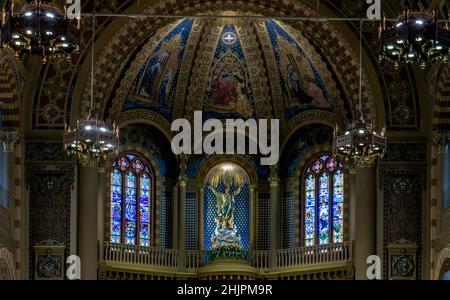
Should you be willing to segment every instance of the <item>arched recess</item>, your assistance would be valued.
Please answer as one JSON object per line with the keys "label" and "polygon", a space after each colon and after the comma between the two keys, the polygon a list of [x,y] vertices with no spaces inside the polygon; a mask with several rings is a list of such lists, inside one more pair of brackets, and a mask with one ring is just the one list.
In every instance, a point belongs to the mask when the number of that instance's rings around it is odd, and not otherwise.
{"label": "arched recess", "polygon": [[281,212],[282,216],[281,221],[282,233],[281,240],[283,248],[299,247],[303,245],[303,189],[303,179],[304,169],[311,159],[321,153],[332,153],[333,123],[319,120],[318,121],[308,120],[296,129],[285,142],[281,150],[280,161],[280,178],[282,179],[281,192]]}
{"label": "arched recess", "polygon": [[0,251],[0,280],[15,280],[15,274],[14,261],[13,256],[10,251],[5,248],[1,248]]}
{"label": "arched recess", "polygon": [[[146,39],[151,33],[166,24],[163,20],[157,19],[120,21],[122,27],[98,56],[96,71],[96,78],[100,79],[105,82],[98,89],[96,101],[104,112],[110,105],[105,101],[110,101],[115,89],[116,83],[122,77],[126,61],[130,58],[128,53],[135,53],[138,40]],[[292,27],[302,29],[310,40],[317,48],[326,49],[327,58],[332,63],[336,73],[340,74],[341,81],[347,92],[348,96],[352,103],[358,99],[358,89],[355,83],[358,77],[358,70],[357,55],[352,51],[355,47],[349,45],[357,45],[355,37],[350,34],[349,28],[342,24],[332,24],[325,22],[299,22]],[[257,1],[251,0],[240,5],[239,11],[276,16],[288,16],[324,14],[324,11],[317,12],[310,7],[316,7],[307,1],[286,1],[282,3],[270,1]],[[168,0],[157,3],[149,8],[144,5],[130,7],[129,12],[138,10],[150,13],[161,11],[167,11],[167,7],[170,7],[169,12],[183,14],[210,12],[236,8],[233,4],[220,1],[205,1],[200,8],[192,2],[176,2]],[[379,89],[379,84],[374,77],[364,75],[363,104],[365,109],[371,112],[368,118],[375,116],[378,122],[383,114],[375,111],[382,112],[383,104],[375,104],[371,91],[375,86],[375,90]],[[77,115],[79,111],[87,111],[89,97],[86,93],[80,106],[72,111]],[[111,69],[120,70],[111,76],[106,76]],[[337,28],[345,29],[346,37],[342,36]],[[119,21],[115,20],[112,25],[118,26]],[[86,86],[89,84],[80,82],[80,86]],[[329,15],[333,13],[327,10],[325,14]],[[85,81],[81,76],[78,80]],[[377,97],[377,101],[383,101]]]}
{"label": "arched recess", "polygon": [[146,124],[156,128],[161,132],[168,141],[170,141],[172,136],[171,129],[171,125],[168,120],[158,113],[153,111],[140,109],[135,109],[137,110],[132,110],[121,113],[118,120],[118,125],[120,129],[133,124]]}
{"label": "arched recess", "polygon": [[242,157],[236,156],[221,155],[212,157],[206,160],[201,167],[198,174],[199,190],[198,194],[197,209],[199,213],[199,219],[197,231],[198,237],[198,245],[199,249],[203,249],[210,250],[212,246],[212,235],[214,234],[215,226],[214,222],[218,215],[216,204],[218,197],[217,193],[222,194],[227,194],[223,182],[216,187],[214,192],[210,189],[211,183],[210,179],[221,170],[225,169],[228,174],[234,174],[233,176],[240,176],[244,183],[240,190],[237,190],[237,184],[228,191],[235,194],[235,209],[233,214],[233,218],[236,222],[237,234],[241,236],[242,248],[245,250],[255,249],[256,245],[256,189],[258,182],[257,172],[252,164]]}
{"label": "arched recess", "polygon": [[304,166],[300,177],[301,183],[301,208],[302,212],[301,237],[302,246],[309,246],[322,245],[334,243],[342,243],[348,240],[348,232],[347,228],[348,220],[348,198],[349,194],[347,173],[344,169],[343,164],[333,156],[331,152],[318,152],[307,160]]}
{"label": "arched recess", "polygon": [[[173,186],[177,172],[176,158],[172,154],[170,150],[170,144],[164,134],[156,128],[145,122],[139,123],[132,123],[122,128],[121,141],[121,146],[118,151],[119,156],[128,153],[136,155],[146,162],[152,170],[153,180],[153,189],[152,194],[153,200],[151,204],[151,241],[150,245],[165,248],[171,248],[173,230],[172,225],[173,206],[172,199]],[[110,240],[109,230],[111,226],[110,220],[111,210],[111,178],[112,164],[119,157],[113,155],[106,164],[104,192],[105,233],[104,236],[106,242]]]}
{"label": "arched recess", "polygon": [[[150,153],[142,147],[130,145],[119,148],[119,154],[113,158],[109,159],[107,168],[105,168],[104,202],[105,224],[105,230],[104,237],[106,242],[113,242],[111,229],[112,227],[112,190],[113,180],[112,171],[118,167],[113,167],[113,163],[118,159],[132,155],[143,162],[144,166],[149,168],[148,172],[144,170],[150,176],[149,197],[149,203],[148,207],[150,212],[149,217],[149,236],[150,242],[148,246],[152,246],[159,245],[160,237],[156,229],[156,217],[159,206],[161,178],[158,166],[152,158]],[[138,191],[137,193],[137,198],[135,201],[140,204],[140,196]],[[125,206],[121,204],[121,213],[123,216],[123,211]],[[138,174],[136,181],[140,182],[140,177]],[[121,223],[122,228],[124,222],[122,218]],[[121,230],[120,236],[125,233]],[[138,220],[134,220],[138,224]],[[136,228],[137,231],[140,228]],[[120,240],[119,243],[123,243]],[[123,179],[119,180],[122,182]]]}

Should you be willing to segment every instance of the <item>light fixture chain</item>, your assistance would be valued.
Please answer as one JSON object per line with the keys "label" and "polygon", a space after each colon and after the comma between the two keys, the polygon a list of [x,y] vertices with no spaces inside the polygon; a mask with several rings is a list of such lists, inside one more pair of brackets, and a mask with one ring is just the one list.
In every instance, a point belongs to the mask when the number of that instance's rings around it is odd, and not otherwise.
{"label": "light fixture chain", "polygon": [[94,63],[95,55],[94,51],[95,47],[95,18],[97,17],[93,16],[92,19],[92,48],[91,53],[92,51],[91,60],[91,111],[93,114],[94,110]]}
{"label": "light fixture chain", "polygon": [[361,117],[362,115],[362,48],[363,26],[363,22],[361,19],[360,24],[360,38],[359,57],[359,110]]}

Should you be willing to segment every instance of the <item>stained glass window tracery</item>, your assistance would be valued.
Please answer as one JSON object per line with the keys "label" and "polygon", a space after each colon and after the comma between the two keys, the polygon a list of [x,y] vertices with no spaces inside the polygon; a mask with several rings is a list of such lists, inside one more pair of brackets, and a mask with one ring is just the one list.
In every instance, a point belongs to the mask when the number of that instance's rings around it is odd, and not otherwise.
{"label": "stained glass window tracery", "polygon": [[338,243],[343,242],[343,227],[344,187],[344,174],[342,168],[342,163],[327,155],[323,155],[312,161],[306,170],[304,182],[304,245],[308,246],[323,245],[331,243]]}
{"label": "stained glass window tracery", "polygon": [[138,159],[135,155],[129,154],[120,157],[112,164],[111,179],[111,223],[110,232],[111,242],[116,243],[123,243],[131,245],[150,246],[150,210],[152,190],[152,173],[142,160]]}

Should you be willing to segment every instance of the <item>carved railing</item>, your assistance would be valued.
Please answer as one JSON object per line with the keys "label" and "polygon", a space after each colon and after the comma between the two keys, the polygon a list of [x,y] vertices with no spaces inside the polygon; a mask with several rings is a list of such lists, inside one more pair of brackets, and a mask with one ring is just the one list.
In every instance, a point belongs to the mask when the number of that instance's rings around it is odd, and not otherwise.
{"label": "carved railing", "polygon": [[154,266],[168,268],[178,268],[179,257],[178,256],[178,250],[174,249],[151,248],[149,247],[138,246],[110,243],[105,243],[105,251],[104,255],[105,261],[112,262],[125,263]]}
{"label": "carved railing", "polygon": [[295,248],[289,249],[282,249],[277,251],[277,268],[281,269],[286,268],[293,268],[308,265],[339,263],[345,263],[351,261],[352,257],[352,243],[339,243],[337,244],[333,244],[310,247]]}
{"label": "carved railing", "polygon": [[269,270],[270,266],[271,255],[271,251],[257,250],[253,251],[252,250],[249,254],[250,261],[253,267],[257,269],[262,272],[266,272]]}
{"label": "carved railing", "polygon": [[[312,265],[352,262],[352,244],[348,242],[336,244],[276,250],[276,264],[271,264],[271,251],[254,250],[249,252],[247,260],[254,268],[261,272],[268,272],[271,267],[277,268],[279,270]],[[180,267],[181,258],[177,249],[166,249],[137,246],[109,243],[105,243],[104,248],[104,254],[105,262],[126,263],[176,269]],[[206,251],[200,250],[187,250],[183,259],[185,262],[185,270],[189,272],[194,272],[209,262],[209,258]]]}

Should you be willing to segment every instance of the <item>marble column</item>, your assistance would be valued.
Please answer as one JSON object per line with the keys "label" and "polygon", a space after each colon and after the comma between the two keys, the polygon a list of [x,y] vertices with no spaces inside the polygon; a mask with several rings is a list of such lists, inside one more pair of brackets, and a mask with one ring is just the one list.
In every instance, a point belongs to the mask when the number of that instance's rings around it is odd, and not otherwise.
{"label": "marble column", "polygon": [[98,186],[98,177],[97,168],[93,167],[83,166],[79,168],[79,195],[78,226],[78,250],[81,261],[81,280],[92,280],[97,279],[97,266],[98,262],[97,251],[97,226]]}
{"label": "marble column", "polygon": [[351,210],[354,215],[352,217],[353,221],[351,225],[354,236],[354,251],[355,275],[356,279],[367,279],[366,273],[369,266],[366,261],[369,256],[377,254],[376,249],[376,196],[377,192],[376,185],[376,167],[371,167],[369,168],[362,168],[357,171],[358,172],[354,179],[354,185],[351,185],[351,193],[353,197],[350,205],[354,207]]}
{"label": "marble column", "polygon": [[270,236],[271,264],[270,268],[273,270],[276,269],[277,261],[277,250],[280,246],[280,192],[279,188],[280,184],[280,180],[278,174],[278,167],[271,167],[271,174],[269,179],[270,183],[270,201],[271,205],[270,216],[270,229],[271,227]]}

